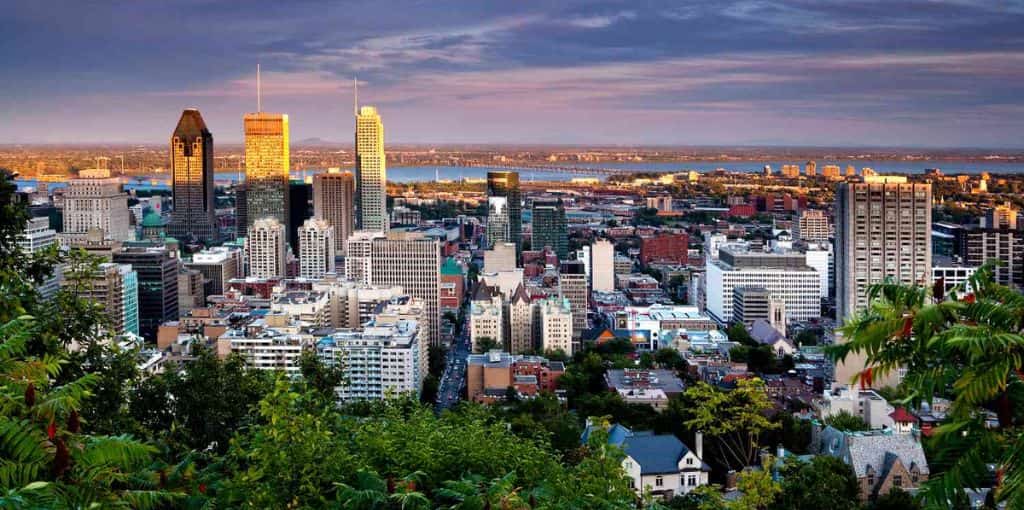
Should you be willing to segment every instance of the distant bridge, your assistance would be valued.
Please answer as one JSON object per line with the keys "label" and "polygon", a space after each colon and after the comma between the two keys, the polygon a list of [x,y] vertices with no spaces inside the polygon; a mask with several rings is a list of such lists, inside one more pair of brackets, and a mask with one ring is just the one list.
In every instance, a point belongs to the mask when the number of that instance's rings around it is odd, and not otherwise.
{"label": "distant bridge", "polygon": [[499,170],[543,172],[548,173],[557,173],[588,176],[600,175],[605,176],[619,175],[624,174],[633,173],[633,170],[608,168],[598,168],[574,166],[539,164],[521,163],[490,163],[457,161],[453,161],[450,166],[473,168],[485,168]]}

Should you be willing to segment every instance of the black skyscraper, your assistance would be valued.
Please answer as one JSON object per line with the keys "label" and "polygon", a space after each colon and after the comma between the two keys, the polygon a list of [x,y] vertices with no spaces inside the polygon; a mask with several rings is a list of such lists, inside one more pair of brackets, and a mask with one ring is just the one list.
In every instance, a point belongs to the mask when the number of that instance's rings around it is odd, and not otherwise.
{"label": "black skyscraper", "polygon": [[180,239],[192,239],[204,241],[216,240],[218,236],[214,204],[214,181],[213,138],[197,109],[185,109],[172,135],[170,143],[171,165],[173,181],[173,213],[168,229],[169,234]]}

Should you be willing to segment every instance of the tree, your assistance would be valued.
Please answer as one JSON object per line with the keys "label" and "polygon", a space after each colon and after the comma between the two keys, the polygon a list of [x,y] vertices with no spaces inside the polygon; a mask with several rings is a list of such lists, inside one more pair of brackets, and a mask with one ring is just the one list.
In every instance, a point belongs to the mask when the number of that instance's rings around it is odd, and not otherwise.
{"label": "tree", "polygon": [[66,359],[58,354],[41,357],[27,356],[29,339],[36,333],[34,320],[25,316],[0,325],[0,407],[0,487],[0,506],[31,508],[76,508],[117,506],[151,508],[174,499],[174,495],[158,485],[160,476],[150,468],[156,449],[126,436],[93,435],[83,431],[80,410],[84,401],[90,398],[100,378],[95,374],[87,374],[65,384],[54,384]]}
{"label": "tree", "polygon": [[707,435],[711,446],[717,454],[707,457],[719,459],[724,468],[740,470],[756,460],[761,432],[777,428],[778,424],[771,422],[763,413],[773,407],[764,389],[764,382],[757,378],[749,380],[740,380],[736,389],[724,391],[702,382],[687,389],[684,394],[686,414],[685,426],[691,430],[701,431]]}
{"label": "tree", "polygon": [[500,345],[494,338],[488,337],[481,337],[476,340],[474,348],[474,352],[479,353],[486,353],[492,350],[496,349],[500,349]]}
{"label": "tree", "polygon": [[783,489],[773,480],[770,469],[770,459],[766,459],[762,470],[745,470],[738,475],[737,488],[742,496],[726,505],[728,510],[765,510],[774,502]]}
{"label": "tree", "polygon": [[[938,300],[930,295],[930,289],[887,282],[871,286],[868,292],[871,304],[848,321],[840,330],[849,341],[827,348],[834,360],[844,360],[851,354],[864,355],[865,368],[858,377],[866,384],[897,369],[904,371],[903,383],[909,396],[901,405],[915,406],[939,396],[953,399],[946,422],[936,429],[929,441],[933,454],[929,460],[932,473],[922,490],[925,501],[958,501],[966,487],[982,487],[990,477],[989,464],[995,464],[1001,476],[995,489],[996,499],[1010,507],[1024,506],[1024,439],[1019,433],[1019,426],[1024,420],[1024,336],[1020,333],[1024,314],[1024,295],[993,282],[993,266],[986,263],[968,281],[974,292],[965,294],[959,288]],[[985,414],[994,411],[999,421],[995,427],[986,425]]]}
{"label": "tree", "polygon": [[839,430],[851,432],[871,430],[868,425],[863,419],[844,410],[843,410],[824,419],[824,423]]}
{"label": "tree", "polygon": [[871,510],[919,510],[923,508],[921,501],[909,493],[898,488],[893,487],[888,493],[879,496],[870,507]]}
{"label": "tree", "polygon": [[837,510],[855,510],[860,508],[859,491],[859,484],[851,468],[840,459],[829,456],[816,456],[809,462],[788,459],[781,469],[783,482],[781,492],[773,507],[778,510],[812,510],[826,508]]}
{"label": "tree", "polygon": [[793,339],[798,345],[807,346],[814,346],[818,344],[819,340],[818,334],[813,329],[802,329]]}
{"label": "tree", "polygon": [[739,322],[737,322],[730,325],[725,332],[730,341],[739,343],[739,344],[747,346],[756,346],[758,345],[752,338],[744,325]]}

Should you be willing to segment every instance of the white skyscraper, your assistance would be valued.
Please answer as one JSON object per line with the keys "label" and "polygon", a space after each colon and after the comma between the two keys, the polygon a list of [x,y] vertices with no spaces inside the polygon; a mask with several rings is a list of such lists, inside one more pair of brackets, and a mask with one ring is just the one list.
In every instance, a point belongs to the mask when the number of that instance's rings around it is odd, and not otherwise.
{"label": "white skyscraper", "polygon": [[298,230],[300,252],[299,263],[301,277],[313,279],[323,278],[324,274],[335,272],[335,251],[334,228],[324,219],[309,218]]}
{"label": "white skyscraper", "polygon": [[386,209],[386,160],[384,148],[384,132],[381,118],[374,107],[364,106],[359,108],[356,118],[355,149],[355,164],[357,187],[356,192],[357,226],[360,230],[386,232],[389,226],[389,219]]}
{"label": "white skyscraper", "polygon": [[614,291],[615,278],[614,277],[614,258],[615,254],[613,244],[607,240],[602,239],[595,242],[591,248],[591,272],[592,290],[609,292]]}
{"label": "white skyscraper", "polygon": [[246,240],[246,249],[248,257],[249,275],[261,278],[282,278],[286,276],[286,230],[284,225],[272,217],[266,217],[255,221],[248,231],[248,236]]}
{"label": "white skyscraper", "polygon": [[121,241],[135,238],[130,225],[130,214],[127,204],[127,194],[123,192],[119,179],[110,176],[109,170],[103,169],[82,170],[79,177],[68,181],[64,202],[62,238],[71,245],[79,238],[83,238],[91,231],[101,232],[104,239]]}

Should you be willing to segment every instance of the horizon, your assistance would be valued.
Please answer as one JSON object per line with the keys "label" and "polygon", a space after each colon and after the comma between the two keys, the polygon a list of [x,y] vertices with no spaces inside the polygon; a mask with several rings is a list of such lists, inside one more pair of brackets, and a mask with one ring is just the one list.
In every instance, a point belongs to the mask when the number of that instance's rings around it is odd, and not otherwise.
{"label": "horizon", "polygon": [[[706,5],[669,2],[637,5],[616,2],[481,4],[458,2],[339,5],[315,1],[292,6],[263,0],[242,5],[207,0],[190,0],[173,4],[83,5],[66,2],[19,3],[9,8],[0,28],[12,36],[0,44],[8,78],[0,87],[0,110],[9,121],[0,126],[0,145],[28,145],[156,144],[169,136],[183,108],[198,107],[218,142],[242,143],[242,115],[256,109],[256,66],[262,65],[263,111],[289,114],[292,139],[344,140],[353,132],[351,79],[359,77],[361,104],[376,106],[382,115],[388,145],[511,145],[668,147],[770,147],[1015,149],[1024,128],[1024,40],[1017,35],[1024,18],[1024,5],[1014,2],[985,3],[965,0],[837,3],[809,3],[798,0],[737,0]],[[357,25],[344,23],[351,19],[371,20]]]}

